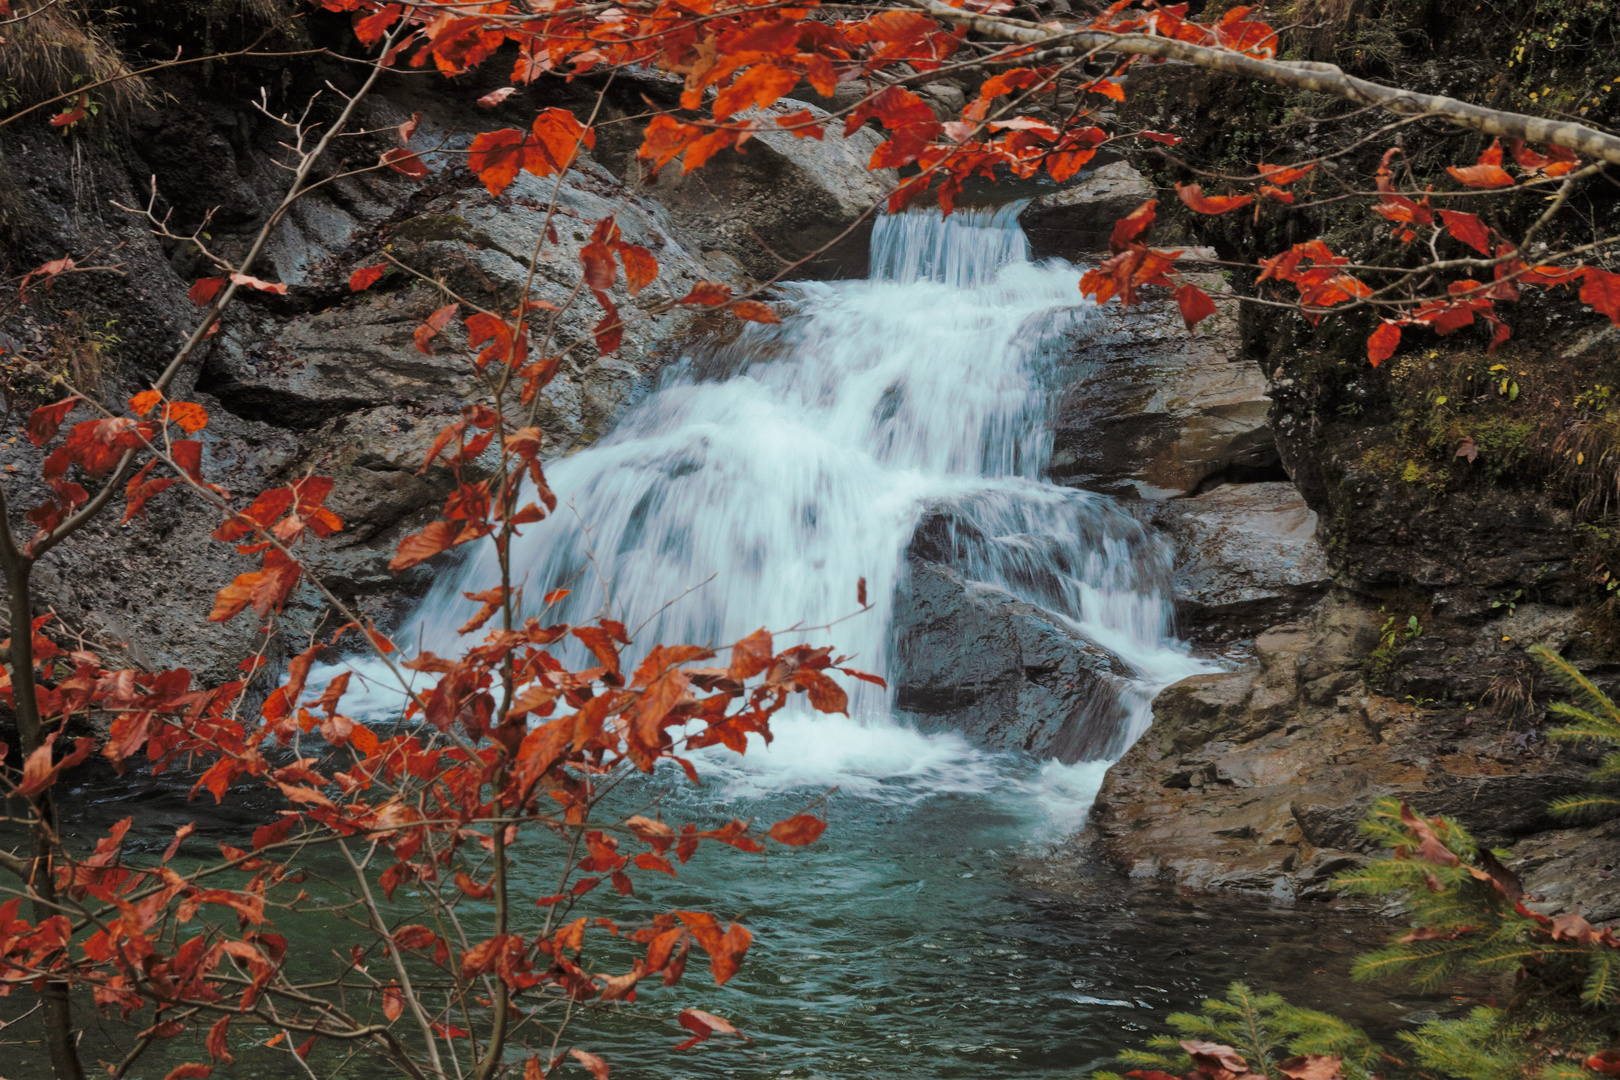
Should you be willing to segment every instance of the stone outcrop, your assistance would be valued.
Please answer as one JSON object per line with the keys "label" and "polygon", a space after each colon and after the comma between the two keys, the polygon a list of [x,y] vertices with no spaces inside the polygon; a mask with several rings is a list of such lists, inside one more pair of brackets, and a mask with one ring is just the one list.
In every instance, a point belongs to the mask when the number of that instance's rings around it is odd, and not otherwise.
{"label": "stone outcrop", "polygon": [[1084,181],[1033,199],[1020,216],[1020,223],[1024,228],[1036,258],[1059,257],[1073,260],[1077,253],[1106,252],[1115,221],[1156,196],[1151,186],[1130,164],[1118,160],[1102,164],[1085,174]]}
{"label": "stone outcrop", "polygon": [[[466,402],[481,397],[454,326],[424,355],[411,335],[428,313],[450,301],[436,289],[392,273],[362,295],[350,294],[346,277],[354,267],[379,262],[383,250],[477,303],[509,309],[523,284],[553,186],[526,174],[495,197],[462,167],[468,134],[553,104],[588,109],[596,97],[590,81],[533,83],[492,114],[471,106],[483,88],[400,78],[366,101],[357,125],[379,133],[345,152],[376,155],[410,114],[423,113],[415,145],[443,147],[425,184],[385,172],[335,180],[295,206],[254,272],[289,285],[288,295],[246,294],[173,391],[209,408],[203,470],[236,493],[251,493],[312,470],[336,479],[331,504],[347,527],[311,556],[326,585],[386,623],[428,585],[430,569],[389,574],[388,554],[449,492],[443,468],[419,474],[424,450]],[[152,179],[178,230],[209,220],[210,241],[225,257],[237,257],[282,193],[281,131],[247,106],[258,85],[219,83],[203,94],[180,74],[171,103],[139,114],[132,135],[76,162],[55,133],[8,127],[0,144],[16,206],[8,209],[0,256],[23,268],[72,252],[118,249],[126,277],[65,277],[43,301],[0,326],[7,353],[42,356],[70,322],[99,362],[102,394],[117,401],[137,391],[165,365],[197,316],[185,290],[209,269],[186,245],[158,243],[140,220],[107,204],[143,205]],[[554,455],[599,437],[689,340],[724,320],[688,308],[660,315],[657,306],[704,278],[744,288],[782,268],[779,261],[745,263],[761,240],[794,258],[855,223],[881,194],[865,164],[869,143],[765,135],[715,158],[701,176],[738,200],[736,213],[718,213],[694,174],[681,183],[676,164],[657,185],[643,186],[632,143],[616,137],[634,124],[618,124],[557,191],[556,239],[538,265],[535,293],[561,307],[577,279],[578,254],[595,221],[612,213],[628,240],[648,246],[660,263],[660,280],[635,298],[613,292],[625,320],[624,347],[609,357],[598,355],[589,330],[602,314],[587,296],[556,318],[548,344],[565,358],[536,415]],[[247,565],[232,549],[208,538],[213,523],[176,490],[152,502],[146,521],[120,528],[112,515],[65,543],[37,572],[43,602],[105,643],[125,643],[133,662],[150,668],[189,664],[200,681],[223,682],[257,645],[251,620],[207,624],[213,594]],[[22,509],[37,503],[37,454],[14,442],[15,476],[7,491]],[[275,101],[299,102],[334,73],[292,66]],[[296,635],[323,616],[322,598],[305,588],[284,620]],[[638,109],[642,81],[627,77],[606,109]],[[829,276],[861,269],[829,259],[799,267],[795,277]]]}
{"label": "stone outcrop", "polygon": [[1251,637],[1269,627],[1305,614],[1325,593],[1331,581],[1326,555],[1318,539],[1318,518],[1291,483],[1259,482],[1244,484],[1221,484],[1193,497],[1152,503],[1148,520],[1171,538],[1176,553],[1173,576],[1178,628],[1198,641]]}
{"label": "stone outcrop", "polygon": [[[1196,676],[1165,689],[1154,703],[1154,726],[1109,772],[1094,812],[1097,835],[1105,855],[1130,875],[1199,888],[1231,888],[1286,897],[1328,897],[1330,875],[1371,855],[1372,847],[1356,830],[1371,803],[1383,794],[1406,798],[1425,813],[1455,816],[1483,842],[1494,845],[1523,844],[1545,866],[1555,861],[1578,862],[1584,840],[1566,839],[1562,848],[1542,853],[1535,837],[1556,826],[1545,806],[1552,796],[1582,783],[1586,767],[1575,755],[1554,753],[1515,735],[1513,723],[1483,706],[1457,718],[1364,686],[1364,660],[1380,644],[1381,615],[1343,592],[1325,602],[1305,620],[1273,628],[1254,639],[1255,662],[1240,670]],[[1455,664],[1488,664],[1493,633],[1445,641]],[[1565,889],[1565,893],[1590,892],[1591,884]]]}
{"label": "stone outcrop", "polygon": [[1053,614],[994,587],[965,579],[956,569],[912,555],[893,611],[890,668],[898,713],[924,730],[958,730],[980,745],[1068,762],[1107,759],[1124,748],[1120,692],[1130,670]]}

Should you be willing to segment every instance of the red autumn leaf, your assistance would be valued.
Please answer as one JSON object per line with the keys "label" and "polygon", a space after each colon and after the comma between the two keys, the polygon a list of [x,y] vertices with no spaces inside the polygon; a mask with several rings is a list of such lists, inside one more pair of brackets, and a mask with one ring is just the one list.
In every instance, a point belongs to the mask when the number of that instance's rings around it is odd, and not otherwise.
{"label": "red autumn leaf", "polygon": [[476,104],[484,108],[494,108],[517,91],[515,87],[507,86],[490,92],[477,99]]}
{"label": "red autumn leaf", "polygon": [[226,1041],[226,1037],[231,1016],[227,1014],[218,1019],[210,1028],[206,1041],[206,1050],[213,1059],[228,1065],[234,1064],[234,1057],[230,1054]]}
{"label": "red autumn leaf", "polygon": [[682,304],[698,304],[713,306],[724,304],[729,301],[731,294],[730,286],[719,283],[707,281],[700,281],[678,302]]}
{"label": "red autumn leaf", "polygon": [[1177,192],[1183,203],[1198,213],[1209,215],[1217,215],[1254,203],[1255,196],[1247,194],[1234,196],[1204,196],[1199,184],[1177,185]]}
{"label": "red autumn leaf", "polygon": [[1259,176],[1269,184],[1279,187],[1284,187],[1300,179],[1314,171],[1317,166],[1313,163],[1298,167],[1276,166],[1261,163],[1258,167]]}
{"label": "red autumn leaf", "polygon": [[770,838],[780,843],[792,846],[803,846],[813,842],[820,837],[827,827],[827,822],[810,814],[800,814],[774,824],[768,832]]}
{"label": "red autumn leaf", "polygon": [[374,44],[383,37],[389,27],[398,19],[402,9],[400,4],[391,2],[371,14],[362,16],[357,11],[354,26],[355,34],[362,44],[369,45]]}
{"label": "red autumn leaf", "polygon": [[658,268],[657,260],[647,248],[635,245],[621,243],[614,245],[614,249],[623,263],[629,295],[634,297],[656,279]]}
{"label": "red autumn leaf", "polygon": [[212,1075],[213,1066],[194,1063],[187,1063],[178,1066],[165,1075],[164,1080],[207,1080]]}
{"label": "red autumn leaf", "polygon": [[49,121],[50,127],[64,127],[75,123],[84,118],[87,112],[89,101],[89,94],[81,94],[75,104],[71,109],[55,115]]}
{"label": "red autumn leaf", "polygon": [[617,277],[617,267],[610,249],[607,244],[599,241],[594,241],[587,244],[581,249],[580,258],[584,268],[584,279],[587,286],[595,291],[604,292],[612,287]]}
{"label": "red autumn leaf", "polygon": [[194,434],[208,425],[208,414],[202,406],[189,402],[171,402],[164,408],[163,419],[174,422],[188,434]]}
{"label": "red autumn leaf", "polygon": [[44,277],[49,285],[54,285],[54,276],[73,270],[76,264],[72,258],[65,257],[61,259],[46,262],[25,274],[19,284],[19,294],[26,294],[30,282],[37,277]]}
{"label": "red autumn leaf", "polygon": [[395,556],[389,563],[389,569],[394,572],[416,565],[438,554],[453,545],[458,532],[457,528],[448,521],[435,521],[430,523],[419,533],[408,536],[401,542]]}
{"label": "red autumn leaf", "polygon": [[188,298],[197,306],[206,306],[211,303],[225,284],[226,277],[209,277],[200,279],[194,283],[188,291]]}
{"label": "red autumn leaf", "polygon": [[1400,342],[1401,334],[1399,326],[1393,321],[1383,320],[1380,325],[1370,336],[1367,342],[1368,359],[1375,368],[1394,353]]}
{"label": "red autumn leaf", "polygon": [[1584,271],[1584,282],[1579,294],[1581,301],[1589,305],[1597,312],[1610,318],[1616,325],[1620,325],[1620,275],[1593,267],[1587,267]]}
{"label": "red autumn leaf", "polygon": [[1585,1067],[1606,1076],[1620,1076],[1620,1049],[1611,1049],[1589,1056],[1583,1063]]}
{"label": "red autumn leaf", "polygon": [[405,1003],[403,994],[397,986],[390,985],[384,989],[383,1006],[384,1016],[391,1022],[396,1021],[403,1012]]}
{"label": "red autumn leaf", "polygon": [[1440,209],[1439,214],[1452,236],[1484,255],[1490,255],[1489,230],[1477,215]]}
{"label": "red autumn leaf", "polygon": [[25,760],[22,781],[15,790],[20,795],[30,799],[55,783],[60,773],[81,763],[88,755],[94,744],[93,740],[86,738],[75,739],[74,749],[58,762],[52,763],[53,748],[57,736],[54,732]]}
{"label": "red autumn leaf", "polygon": [[1118,102],[1125,102],[1125,95],[1122,85],[1118,82],[1107,79],[1099,79],[1085,85],[1082,90],[1098,94]]}
{"label": "red autumn leaf", "polygon": [[507,188],[523,168],[526,156],[527,132],[509,128],[477,134],[469,148],[468,167],[484,184],[491,195],[498,195]]}
{"label": "red autumn leaf", "polygon": [[1147,130],[1137,132],[1137,136],[1165,145],[1176,145],[1183,141],[1181,137],[1170,134]]}
{"label": "red autumn leaf", "polygon": [[46,406],[39,407],[31,412],[27,427],[28,439],[37,447],[42,446],[56,436],[64,419],[81,398],[73,396]]}
{"label": "red autumn leaf", "polygon": [[349,285],[351,291],[357,292],[367,289],[381,279],[387,268],[387,264],[378,264],[373,266],[356,269],[350,276]]}
{"label": "red autumn leaf", "polygon": [[416,328],[413,334],[417,349],[424,354],[432,355],[431,340],[441,332],[459,310],[459,303],[453,303],[438,309],[422,324]]}
{"label": "red autumn leaf", "polygon": [[739,300],[730,304],[728,310],[739,318],[748,321],[771,324],[780,323],[780,319],[768,305],[758,301],[750,300]]}
{"label": "red autumn leaf", "polygon": [[695,1033],[692,1037],[677,1045],[674,1049],[679,1050],[688,1049],[706,1040],[714,1033],[737,1035],[746,1041],[750,1041],[729,1022],[713,1014],[698,1009],[685,1009],[677,1016],[680,1025]]}
{"label": "red autumn leaf", "polygon": [[1338,1080],[1342,1075],[1341,1070],[1342,1060],[1337,1056],[1314,1054],[1295,1056],[1278,1064],[1278,1071],[1290,1080]]}
{"label": "red autumn leaf", "polygon": [[601,1057],[576,1048],[570,1048],[569,1054],[589,1071],[596,1080],[609,1080],[609,1068],[607,1064]]}
{"label": "red autumn leaf", "polygon": [[386,151],[380,156],[379,164],[413,180],[424,180],[429,174],[429,169],[418,154],[405,148],[395,147]]}
{"label": "red autumn leaf", "polygon": [[1155,217],[1157,200],[1151,200],[1143,204],[1126,216],[1117,220],[1111,233],[1110,248],[1114,251],[1121,251],[1151,225]]}
{"label": "red autumn leaf", "polygon": [[593,328],[593,335],[599,351],[605,356],[614,352],[622,345],[623,323],[616,306],[606,294],[598,291],[593,293],[598,303],[604,309],[605,315]]}
{"label": "red autumn leaf", "polygon": [[768,64],[758,64],[749,68],[718,93],[712,104],[714,119],[724,120],[736,113],[752,107],[767,108],[796,86],[801,77],[797,71]]}
{"label": "red autumn leaf", "polygon": [[1187,329],[1190,333],[1197,324],[1218,312],[1215,303],[1202,289],[1190,284],[1183,284],[1174,294]]}
{"label": "red autumn leaf", "polygon": [[1480,157],[1476,165],[1462,168],[1448,165],[1447,171],[1456,179],[1470,187],[1479,188],[1494,188],[1514,185],[1514,179],[1501,167],[1502,159],[1502,151],[1499,139],[1493,139],[1492,143]]}

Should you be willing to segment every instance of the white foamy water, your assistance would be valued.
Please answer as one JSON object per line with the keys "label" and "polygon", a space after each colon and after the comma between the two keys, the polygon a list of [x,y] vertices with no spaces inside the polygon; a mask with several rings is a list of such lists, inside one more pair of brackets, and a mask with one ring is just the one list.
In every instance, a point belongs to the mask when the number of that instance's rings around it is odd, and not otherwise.
{"label": "white foamy water", "polygon": [[[796,640],[831,643],[867,670],[887,671],[891,601],[918,523],[928,514],[951,564],[968,576],[1045,607],[1129,666],[1136,676],[1120,695],[1116,754],[1146,727],[1150,697],[1162,686],[1202,668],[1172,636],[1168,560],[1161,543],[1110,499],[1045,483],[1054,364],[1097,317],[1078,292],[1076,268],[1059,261],[1033,265],[1013,207],[952,215],[912,214],[881,218],[874,231],[871,280],[786,285],[781,326],[748,326],[734,342],[696,350],[664,374],[659,387],[600,442],[547,467],[560,509],[513,543],[512,563],[524,584],[528,615],[550,588],[574,590],[544,621],[586,622],[608,609],[646,642],[725,644],[764,626],[777,634],[778,647]],[[1062,804],[1062,816],[1089,803],[1103,772],[1099,763],[1017,770],[951,735],[923,735],[893,723],[886,694],[864,684],[852,698],[853,719],[783,715],[776,744],[721,769],[736,792],[839,783],[862,790],[1011,790]],[[466,647],[453,633],[472,607],[461,595],[499,581],[493,548],[488,545],[441,581],[398,639],[447,655]],[[873,609],[827,629],[815,629],[856,611],[856,582],[864,576]]]}

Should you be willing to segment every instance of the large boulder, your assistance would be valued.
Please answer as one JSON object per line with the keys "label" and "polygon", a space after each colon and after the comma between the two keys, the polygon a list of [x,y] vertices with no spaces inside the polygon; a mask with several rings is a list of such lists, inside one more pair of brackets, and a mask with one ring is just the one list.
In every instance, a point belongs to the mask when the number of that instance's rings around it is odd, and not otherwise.
{"label": "large boulder", "polygon": [[1067,362],[1070,376],[1053,410],[1053,451],[1048,475],[1056,482],[1106,493],[1153,500],[1186,496],[1220,481],[1285,480],[1268,421],[1269,401],[1265,376],[1254,364],[1238,361],[1235,297],[1217,274],[1194,274],[1195,280],[1215,297],[1218,310],[1189,337],[1174,301],[1160,294],[1126,310],[1114,303],[1106,304]]}
{"label": "large boulder", "polygon": [[1321,597],[1331,584],[1326,555],[1318,538],[1317,517],[1293,485],[1282,481],[1221,485],[1192,497],[1153,503],[1149,520],[1172,539],[1176,553],[1174,574],[1178,629],[1197,638],[1229,639],[1252,636],[1267,627],[1303,616]]}
{"label": "large boulder", "polygon": [[891,624],[890,672],[899,714],[925,730],[951,729],[990,749],[1020,751],[1065,762],[1106,759],[1122,751],[1127,734],[1125,706],[1120,694],[1129,671],[1110,655],[1050,613],[994,587],[968,580],[954,568],[912,556],[896,595]]}
{"label": "large boulder", "polygon": [[1075,260],[1078,254],[1107,252],[1114,223],[1154,196],[1153,188],[1139,173],[1124,161],[1113,161],[1086,173],[1079,182],[1033,199],[1020,215],[1020,222],[1029,238],[1034,256],[1039,259],[1054,256]]}
{"label": "large boulder", "polygon": [[[676,160],[652,176],[634,152],[639,144],[639,124],[619,125],[636,132],[634,140],[610,130],[598,149],[599,157],[627,183],[664,206],[679,229],[701,251],[721,254],[759,281],[785,274],[791,279],[866,277],[872,221],[894,184],[893,170],[868,171],[867,164],[883,136],[864,127],[842,138],[842,122],[812,102],[785,97],[766,110],[750,110],[738,118],[770,123],[782,115],[806,109],[830,128],[820,139],[766,127],[739,149],[724,149],[699,169],[685,174]],[[643,111],[639,100],[629,111]]]}

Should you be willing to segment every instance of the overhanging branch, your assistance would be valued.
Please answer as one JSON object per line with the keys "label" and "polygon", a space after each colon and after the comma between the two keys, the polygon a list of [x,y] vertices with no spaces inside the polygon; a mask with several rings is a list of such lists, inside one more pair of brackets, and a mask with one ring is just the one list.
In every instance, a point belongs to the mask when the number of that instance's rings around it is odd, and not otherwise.
{"label": "overhanging branch", "polygon": [[1560,146],[1592,159],[1620,165],[1620,138],[1584,125],[1483,107],[1449,97],[1390,87],[1345,74],[1336,64],[1266,60],[1232,51],[1143,34],[1039,26],[1027,22],[954,8],[939,0],[908,0],[913,6],[939,19],[1014,44],[1046,48],[1057,47],[1177,60],[1206,69],[1265,81],[1272,84],[1328,94],[1405,116],[1428,116],[1494,136],[1521,139],[1529,143]]}

